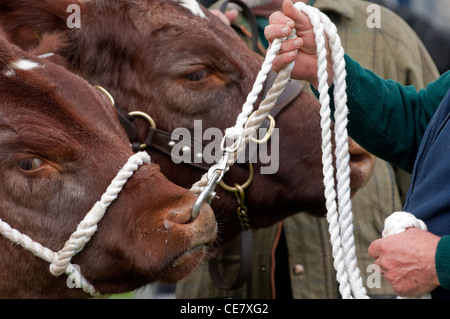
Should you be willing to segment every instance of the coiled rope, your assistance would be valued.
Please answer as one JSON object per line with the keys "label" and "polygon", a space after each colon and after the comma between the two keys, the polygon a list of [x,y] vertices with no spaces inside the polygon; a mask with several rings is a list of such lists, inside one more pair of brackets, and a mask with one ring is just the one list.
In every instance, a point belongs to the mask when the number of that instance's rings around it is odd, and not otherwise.
{"label": "coiled rope", "polygon": [[[362,299],[368,298],[357,263],[352,222],[350,178],[347,120],[348,111],[347,106],[345,61],[343,48],[336,27],[325,14],[317,9],[298,1],[294,6],[308,16],[314,29],[318,60],[318,88],[319,94],[322,136],[322,156],[327,214],[326,218],[329,223],[330,239],[339,288],[342,298],[347,299],[357,298]],[[235,126],[227,129],[223,144],[227,138],[235,142],[231,147],[223,148],[225,153],[222,160],[226,160],[226,166],[223,170],[222,174],[235,162],[237,154],[243,150],[248,142],[249,138],[260,126],[283,91],[286,84],[290,77],[294,61],[280,71],[272,87],[256,112],[255,116],[249,117],[253,110],[253,105],[262,89],[264,82],[283,41],[297,37],[295,28],[289,37],[275,39],[267,52],[265,60],[258,74],[253,87],[247,98],[237,119]],[[334,99],[335,109],[335,143],[337,194],[335,190],[331,133],[330,104],[327,68],[327,59],[326,38],[329,44],[333,66]],[[397,231],[403,231],[410,227],[419,227],[423,229],[424,224],[409,213],[406,227],[396,227],[398,221],[396,217],[386,219],[384,236],[390,235]],[[203,174],[201,179],[191,187],[191,191],[198,195],[210,186],[212,173]],[[212,200],[215,194],[211,193],[208,200]],[[392,216],[400,216],[395,212]]]}
{"label": "coiled rope", "polygon": [[140,166],[145,163],[150,163],[150,156],[145,152],[140,152],[131,156],[113,180],[99,201],[95,203],[91,209],[86,215],[82,222],[78,225],[77,230],[73,233],[60,251],[55,252],[37,242],[13,228],[8,224],[0,219],[0,234],[34,254],[36,256],[50,263],[50,271],[55,277],[65,273],[73,280],[73,287],[81,288],[84,292],[89,293],[92,297],[100,295],[81,273],[79,268],[70,263],[71,258],[83,249],[86,244],[97,230],[97,225],[103,217],[109,205],[115,200],[127,181]]}

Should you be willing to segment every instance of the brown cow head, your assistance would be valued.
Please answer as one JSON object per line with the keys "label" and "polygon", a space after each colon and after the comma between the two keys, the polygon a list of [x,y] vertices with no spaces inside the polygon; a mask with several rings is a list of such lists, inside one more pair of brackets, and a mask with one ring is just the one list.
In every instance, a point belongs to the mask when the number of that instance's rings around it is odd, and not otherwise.
{"label": "brown cow head", "polygon": [[[56,252],[61,249],[95,202],[99,200],[112,180],[133,153],[126,135],[119,123],[116,112],[110,101],[78,76],[44,59],[34,58],[0,38],[0,216],[1,220],[41,244]],[[99,292],[108,294],[132,290],[155,280],[174,282],[190,273],[204,258],[207,245],[215,239],[216,223],[211,209],[204,204],[197,220],[191,221],[191,213],[196,197],[186,190],[168,181],[162,174],[156,164],[143,164],[129,179],[98,225],[98,230],[86,247],[73,258],[72,262],[80,267],[81,272]],[[49,264],[0,235],[0,270],[0,297],[80,297],[89,296],[80,290],[67,288],[67,276],[53,277],[49,271]]]}

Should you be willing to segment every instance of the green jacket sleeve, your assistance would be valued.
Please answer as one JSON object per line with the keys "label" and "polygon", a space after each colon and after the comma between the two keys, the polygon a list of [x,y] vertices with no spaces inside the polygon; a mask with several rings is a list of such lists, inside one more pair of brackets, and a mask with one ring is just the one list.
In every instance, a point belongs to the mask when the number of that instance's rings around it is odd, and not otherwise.
{"label": "green jacket sleeve", "polygon": [[[441,76],[438,80],[429,84],[426,88],[417,92],[414,86],[404,86],[394,80],[385,80],[369,70],[363,68],[355,61],[345,54],[347,77],[347,88],[349,115],[348,131],[350,136],[369,152],[411,173],[417,152],[426,128],[434,113],[450,87],[450,71]],[[331,104],[333,113],[335,107]]]}
{"label": "green jacket sleeve", "polygon": [[444,289],[450,289],[450,236],[445,236],[440,239],[438,244],[435,258],[437,275],[438,275],[439,282]]}

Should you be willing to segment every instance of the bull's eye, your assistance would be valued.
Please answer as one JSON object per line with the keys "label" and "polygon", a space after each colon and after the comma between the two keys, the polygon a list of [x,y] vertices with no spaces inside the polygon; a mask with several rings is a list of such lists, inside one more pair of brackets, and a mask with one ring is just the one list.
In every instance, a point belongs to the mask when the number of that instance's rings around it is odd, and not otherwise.
{"label": "bull's eye", "polygon": [[203,69],[201,70],[200,70],[190,73],[186,75],[186,79],[193,82],[197,82],[203,80],[206,76],[208,74],[207,70]]}
{"label": "bull's eye", "polygon": [[32,158],[25,158],[18,161],[17,163],[20,168],[26,171],[29,171],[34,170],[40,168],[43,163],[43,160],[39,158],[34,157]]}

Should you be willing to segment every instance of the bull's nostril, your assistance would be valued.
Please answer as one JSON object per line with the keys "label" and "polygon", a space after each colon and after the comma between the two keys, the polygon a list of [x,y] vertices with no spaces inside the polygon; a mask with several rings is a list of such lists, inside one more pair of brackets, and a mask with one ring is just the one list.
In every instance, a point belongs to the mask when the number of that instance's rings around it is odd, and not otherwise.
{"label": "bull's nostril", "polygon": [[191,220],[191,209],[176,209],[171,211],[167,214],[165,219],[168,221],[174,222],[178,224],[186,224],[190,222]]}

